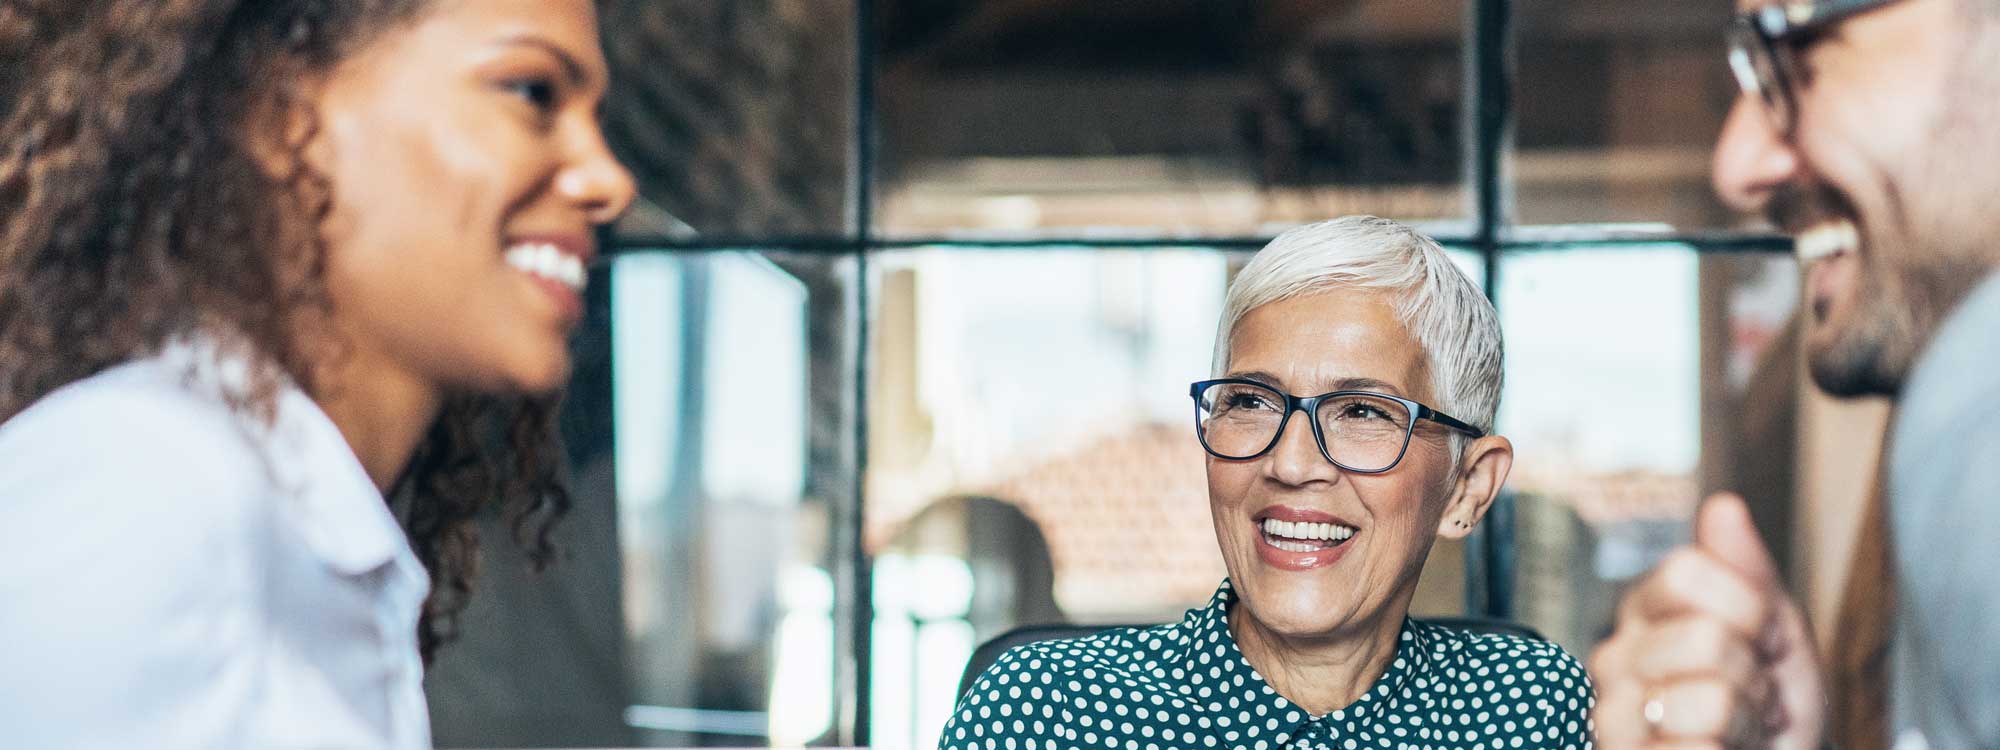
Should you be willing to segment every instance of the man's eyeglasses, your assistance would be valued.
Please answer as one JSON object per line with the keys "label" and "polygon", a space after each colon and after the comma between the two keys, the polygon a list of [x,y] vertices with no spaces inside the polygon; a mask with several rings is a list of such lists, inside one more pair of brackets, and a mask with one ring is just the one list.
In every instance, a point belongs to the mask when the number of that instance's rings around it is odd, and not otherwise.
{"label": "man's eyeglasses", "polygon": [[1293,412],[1309,414],[1313,433],[1322,456],[1340,468],[1356,473],[1373,474],[1387,472],[1401,461],[1418,420],[1430,420],[1477,438],[1485,431],[1412,400],[1367,391],[1339,391],[1308,397],[1293,396],[1256,381],[1232,378],[1194,382],[1190,389],[1197,408],[1197,436],[1207,452],[1222,459],[1249,460],[1265,454],[1276,445]]}
{"label": "man's eyeglasses", "polygon": [[1760,100],[1776,132],[1789,136],[1796,125],[1796,84],[1801,69],[1797,61],[1804,38],[1857,14],[1891,4],[1898,0],[1782,0],[1738,15],[1729,28],[1727,35],[1729,62],[1738,84],[1744,93]]}

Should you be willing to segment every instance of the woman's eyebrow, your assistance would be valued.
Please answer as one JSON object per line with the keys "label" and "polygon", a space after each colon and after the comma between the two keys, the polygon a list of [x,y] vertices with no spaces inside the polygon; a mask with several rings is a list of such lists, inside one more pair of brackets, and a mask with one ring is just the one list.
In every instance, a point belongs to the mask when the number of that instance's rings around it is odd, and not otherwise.
{"label": "woman's eyebrow", "polygon": [[538,48],[553,56],[558,60],[571,84],[581,86],[595,78],[583,64],[561,47],[543,38],[530,34],[524,33],[504,38],[500,43],[505,46],[522,46]]}
{"label": "woman's eyebrow", "polygon": [[1351,377],[1334,380],[1332,384],[1335,391],[1350,390],[1360,390],[1381,392],[1393,395],[1402,395],[1402,390],[1394,384],[1380,379],[1363,377]]}
{"label": "woman's eyebrow", "polygon": [[[1355,390],[1372,391],[1401,396],[1403,392],[1396,384],[1381,379],[1359,376],[1339,378],[1330,381],[1323,392],[1329,392]],[[1231,372],[1228,377],[1255,381],[1280,390],[1284,390],[1283,379],[1264,371]]]}
{"label": "woman's eyebrow", "polygon": [[1225,377],[1250,380],[1283,390],[1283,380],[1265,371],[1249,371],[1247,372],[1236,372],[1230,373]]}

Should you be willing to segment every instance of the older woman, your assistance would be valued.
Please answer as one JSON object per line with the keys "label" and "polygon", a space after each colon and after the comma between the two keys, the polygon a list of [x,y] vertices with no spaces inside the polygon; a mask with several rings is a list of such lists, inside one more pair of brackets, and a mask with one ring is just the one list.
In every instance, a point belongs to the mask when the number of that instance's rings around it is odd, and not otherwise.
{"label": "older woman", "polygon": [[963,697],[939,744],[944,748],[1553,748],[1586,748],[1591,688],[1579,663],[1555,644],[1509,635],[1470,632],[1409,619],[1407,612],[1433,541],[1464,538],[1483,517],[1512,467],[1511,443],[1489,432],[1501,385],[1501,335],[1493,308],[1434,242],[1395,222],[1360,216],[1287,231],[1258,254],[1231,285],[1216,348],[1216,378],[1192,384],[1197,436],[1206,450],[1211,513],[1228,576],[1210,602],[1177,623],[1023,646],[1004,655]]}

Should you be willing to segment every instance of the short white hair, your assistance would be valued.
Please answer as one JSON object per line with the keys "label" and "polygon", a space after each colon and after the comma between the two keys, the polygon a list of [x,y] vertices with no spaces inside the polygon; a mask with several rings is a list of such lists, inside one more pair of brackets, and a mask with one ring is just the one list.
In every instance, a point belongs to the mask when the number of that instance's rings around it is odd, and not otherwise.
{"label": "short white hair", "polygon": [[1400,223],[1371,216],[1350,216],[1295,228],[1280,235],[1262,249],[1228,286],[1224,316],[1218,328],[1213,363],[1216,378],[1228,373],[1231,333],[1246,314],[1263,305],[1338,288],[1381,290],[1393,295],[1395,314],[1423,349],[1437,402],[1433,408],[1491,432],[1503,383],[1503,343],[1495,307],[1433,240]]}

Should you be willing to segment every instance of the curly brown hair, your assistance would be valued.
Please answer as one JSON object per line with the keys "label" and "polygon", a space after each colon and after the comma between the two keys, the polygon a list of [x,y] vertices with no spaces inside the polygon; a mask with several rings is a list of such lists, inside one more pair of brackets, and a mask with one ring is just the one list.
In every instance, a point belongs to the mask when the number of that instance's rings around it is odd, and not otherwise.
{"label": "curly brown hair", "polygon": [[[231,397],[232,406],[268,419],[276,391],[288,381],[320,396],[320,371],[341,350],[329,324],[333,312],[325,281],[327,248],[320,229],[332,205],[330,185],[302,157],[313,133],[286,132],[275,113],[309,111],[311,88],[347,56],[382,33],[414,19],[430,0],[0,0],[0,423],[52,391],[125,361],[151,354],[177,338],[200,332],[255,363],[250,387]],[[389,497],[433,583],[418,631],[426,661],[452,636],[479,566],[477,517],[504,507],[537,569],[554,560],[551,530],[571,504],[555,421],[556,399],[453,394]],[[272,144],[282,144],[282,169],[272,169]]]}

